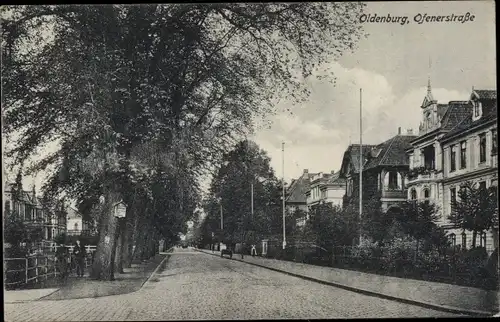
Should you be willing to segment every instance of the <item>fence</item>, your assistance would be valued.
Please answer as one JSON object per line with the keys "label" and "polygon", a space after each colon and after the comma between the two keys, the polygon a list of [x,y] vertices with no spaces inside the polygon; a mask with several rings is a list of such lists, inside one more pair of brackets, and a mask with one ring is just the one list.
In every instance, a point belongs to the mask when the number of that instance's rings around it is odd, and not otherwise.
{"label": "fence", "polygon": [[[54,278],[61,274],[59,273],[57,266],[57,262],[54,255],[30,255],[26,257],[10,258],[4,258],[4,272],[5,286],[8,288],[13,288],[23,286],[30,284],[36,284],[42,281],[46,281],[50,278]],[[95,246],[87,246],[87,255],[85,258],[84,263],[85,269],[92,265],[93,259],[93,251],[95,251]],[[71,269],[74,265],[74,257],[70,255],[68,258],[68,263],[71,274]]]}
{"label": "fence", "polygon": [[312,245],[310,246],[288,245],[284,251],[277,245],[270,244],[268,249],[266,257],[282,260],[299,262],[316,265],[361,271],[376,274],[456,284],[489,289],[498,289],[498,266],[493,265],[498,261],[494,258],[485,258],[457,248],[450,248],[437,252],[420,252],[415,256],[414,249],[406,248],[372,247],[342,246],[334,247],[329,250]]}

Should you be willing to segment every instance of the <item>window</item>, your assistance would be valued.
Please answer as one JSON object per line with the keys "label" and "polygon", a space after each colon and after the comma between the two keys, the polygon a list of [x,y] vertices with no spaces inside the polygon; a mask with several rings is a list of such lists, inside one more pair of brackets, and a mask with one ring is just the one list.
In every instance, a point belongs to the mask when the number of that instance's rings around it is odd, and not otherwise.
{"label": "window", "polygon": [[450,233],[452,234],[448,235],[450,240],[450,242],[452,245],[452,247],[455,247],[456,243],[456,235],[454,233]]}
{"label": "window", "polygon": [[5,202],[5,210],[4,210],[6,214],[10,213],[10,202],[11,201],[7,200]]}
{"label": "window", "polygon": [[481,108],[480,102],[474,102],[474,116],[477,117],[480,115],[480,106]]}
{"label": "window", "polygon": [[32,207],[28,205],[26,205],[25,208],[25,220],[30,221],[32,220]]}
{"label": "window", "polygon": [[428,204],[429,204],[430,192],[430,190],[426,188],[424,190],[424,195],[425,203]]}
{"label": "window", "polygon": [[78,228],[78,223],[75,223],[74,226],[74,230],[76,230],[77,232]]}
{"label": "window", "polygon": [[455,204],[457,199],[456,198],[457,194],[456,196],[456,188],[454,187],[452,188],[450,188],[450,203],[453,211],[453,208]]}
{"label": "window", "polygon": [[460,144],[460,163],[461,169],[467,168],[466,167],[466,141],[462,141]]}
{"label": "window", "polygon": [[390,189],[397,189],[398,187],[398,177],[397,172],[392,171],[388,173],[389,178],[388,187]]}
{"label": "window", "polygon": [[497,138],[497,131],[498,130],[494,129],[492,131],[492,152],[496,153],[497,151],[497,147],[498,143]]}
{"label": "window", "polygon": [[417,198],[417,194],[415,189],[411,189],[411,194],[410,192],[411,196],[411,200],[416,200]]}
{"label": "window", "polygon": [[479,135],[479,142],[480,147],[479,156],[479,162],[482,163],[486,161],[486,135],[487,134],[483,133]]}
{"label": "window", "polygon": [[482,194],[485,194],[486,192],[486,181],[482,181],[480,182],[479,183],[479,189]]}
{"label": "window", "polygon": [[456,170],[456,156],[455,145],[451,145],[450,148],[450,154],[451,152],[450,159],[450,172],[452,172]]}

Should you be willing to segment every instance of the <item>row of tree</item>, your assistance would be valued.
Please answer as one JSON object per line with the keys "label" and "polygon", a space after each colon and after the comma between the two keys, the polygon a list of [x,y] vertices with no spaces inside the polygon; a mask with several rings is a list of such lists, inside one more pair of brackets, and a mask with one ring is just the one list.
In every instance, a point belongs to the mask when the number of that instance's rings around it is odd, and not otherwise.
{"label": "row of tree", "polygon": [[[2,90],[3,133],[11,145],[6,154],[14,165],[29,174],[44,170],[49,171],[49,179],[43,189],[48,201],[65,197],[76,200],[81,213],[94,215],[98,224],[99,242],[91,275],[97,279],[112,279],[115,269],[131,263],[133,244],[137,255],[148,256],[152,254],[159,239],[174,240],[200,201],[198,178],[210,172],[240,137],[252,129],[253,116],[266,114],[274,109],[271,99],[284,95],[296,100],[308,96],[302,79],[312,74],[322,63],[331,61],[347,50],[352,50],[362,33],[357,18],[365,5],[358,3],[267,3],[261,4],[173,4],[84,6],[76,5],[2,6]],[[58,150],[34,162],[32,157],[49,142],[57,142]],[[127,217],[120,221],[113,214],[113,206],[122,199],[127,205]],[[223,199],[225,209],[236,200]]]}

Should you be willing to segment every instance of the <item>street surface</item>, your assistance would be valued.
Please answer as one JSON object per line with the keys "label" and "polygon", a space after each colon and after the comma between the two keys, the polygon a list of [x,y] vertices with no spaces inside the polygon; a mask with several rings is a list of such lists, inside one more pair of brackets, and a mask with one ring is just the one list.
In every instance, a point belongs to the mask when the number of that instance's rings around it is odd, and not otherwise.
{"label": "street surface", "polygon": [[458,317],[456,315],[364,295],[305,280],[251,265],[194,251],[190,249],[175,249],[163,271],[161,270],[137,292],[121,295],[96,298],[5,304],[5,321],[24,321],[28,320],[45,321],[147,320],[228,319],[262,319],[293,318],[309,319],[318,318],[373,318],[396,317]]}

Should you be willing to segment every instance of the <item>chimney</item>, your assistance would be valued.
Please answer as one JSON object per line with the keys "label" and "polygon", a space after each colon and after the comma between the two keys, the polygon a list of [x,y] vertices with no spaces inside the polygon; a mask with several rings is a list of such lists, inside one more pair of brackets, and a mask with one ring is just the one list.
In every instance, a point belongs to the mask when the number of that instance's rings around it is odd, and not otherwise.
{"label": "chimney", "polygon": [[407,135],[413,135],[413,129],[407,129]]}
{"label": "chimney", "polygon": [[335,174],[335,170],[332,170],[331,173],[332,175]]}
{"label": "chimney", "polygon": [[398,135],[401,135],[401,127],[398,127]]}
{"label": "chimney", "polygon": [[304,169],[303,172],[305,174],[309,173],[308,172],[308,169]]}

